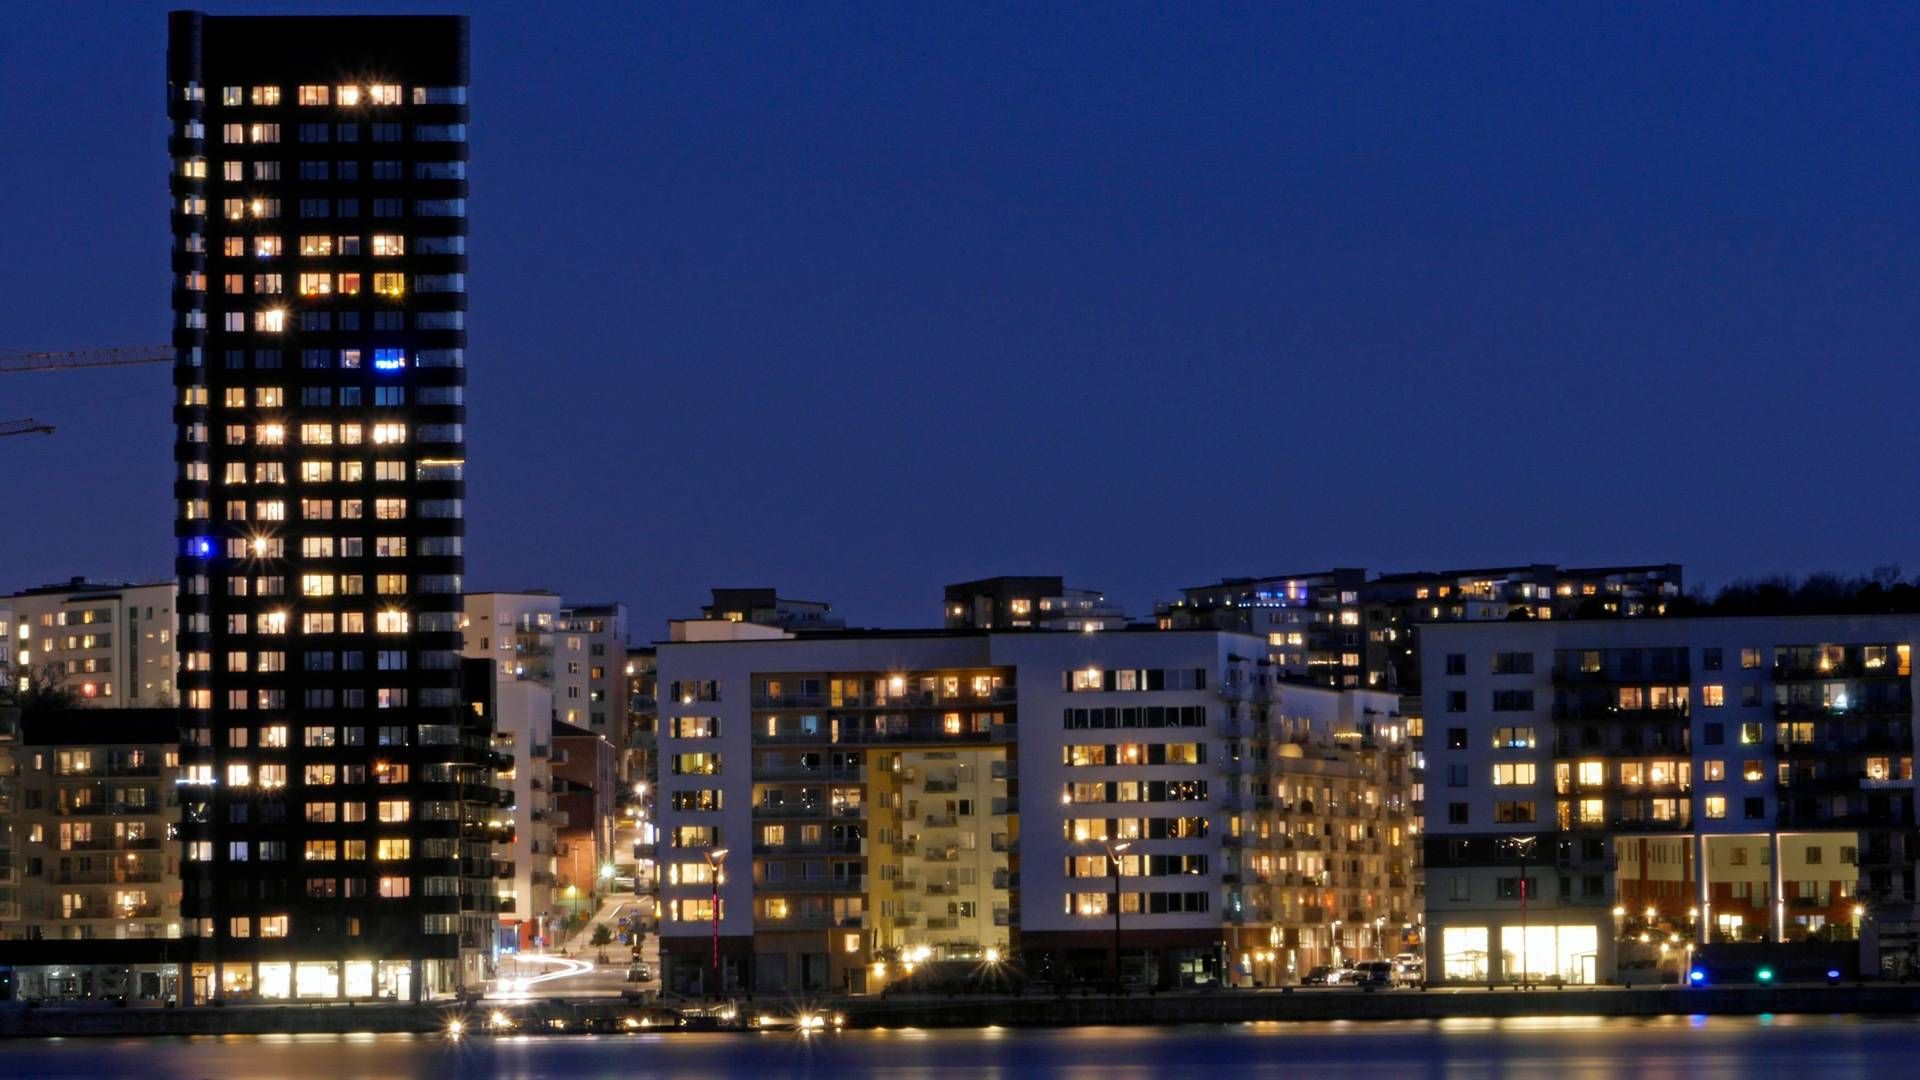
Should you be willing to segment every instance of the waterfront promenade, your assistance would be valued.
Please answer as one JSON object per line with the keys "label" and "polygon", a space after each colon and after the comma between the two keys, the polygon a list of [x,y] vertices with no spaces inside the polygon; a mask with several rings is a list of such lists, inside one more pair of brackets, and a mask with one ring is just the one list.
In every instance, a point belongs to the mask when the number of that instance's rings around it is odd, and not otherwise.
{"label": "waterfront promenade", "polygon": [[[1343,988],[1083,996],[911,996],[802,999],[764,996],[738,1000],[724,1022],[702,1017],[683,1024],[672,1003],[649,1005],[612,998],[554,999],[468,1005],[246,1006],[183,1009],[9,1008],[0,1011],[0,1037],[446,1032],[457,1020],[469,1035],[520,1033],[567,1034],[676,1031],[685,1026],[747,1028],[762,1017],[784,1025],[803,1015],[839,1016],[848,1029],[1122,1026],[1280,1021],[1387,1021],[1564,1016],[1649,1017],[1668,1015],[1920,1014],[1920,985],[1887,984],[1801,985],[1634,988],[1362,990]],[[700,1003],[687,1002],[688,1012],[705,1012]]]}

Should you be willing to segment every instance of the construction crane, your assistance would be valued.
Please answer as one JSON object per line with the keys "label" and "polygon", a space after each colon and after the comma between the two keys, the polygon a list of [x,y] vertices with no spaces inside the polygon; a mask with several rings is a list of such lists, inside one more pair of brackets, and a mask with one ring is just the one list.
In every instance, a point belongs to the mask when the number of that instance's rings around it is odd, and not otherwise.
{"label": "construction crane", "polygon": [[99,367],[110,367],[173,362],[177,351],[170,345],[141,346],[49,352],[34,352],[0,349],[0,374],[6,374]]}
{"label": "construction crane", "polygon": [[55,430],[53,426],[29,418],[20,420],[0,421],[0,437],[5,437],[19,435],[42,434],[51,435]]}
{"label": "construction crane", "polygon": [[[43,352],[0,350],[0,374],[4,374],[100,367],[111,367],[172,362],[175,358],[175,348],[163,345]],[[30,418],[0,421],[0,437],[35,434],[53,435],[55,427]]]}

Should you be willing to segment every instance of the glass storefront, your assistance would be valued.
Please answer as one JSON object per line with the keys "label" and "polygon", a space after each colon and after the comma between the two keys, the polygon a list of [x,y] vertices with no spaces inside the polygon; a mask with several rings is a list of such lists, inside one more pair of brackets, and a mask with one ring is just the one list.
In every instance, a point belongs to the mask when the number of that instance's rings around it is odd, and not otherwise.
{"label": "glass storefront", "polygon": [[1488,958],[1489,936],[1487,927],[1445,927],[1442,934],[1443,976],[1446,980],[1485,981],[1488,976]]}
{"label": "glass storefront", "polygon": [[1556,978],[1568,983],[1592,984],[1598,980],[1599,929],[1593,925],[1521,926],[1505,926],[1501,933],[1502,965],[1508,980],[1544,981]]}

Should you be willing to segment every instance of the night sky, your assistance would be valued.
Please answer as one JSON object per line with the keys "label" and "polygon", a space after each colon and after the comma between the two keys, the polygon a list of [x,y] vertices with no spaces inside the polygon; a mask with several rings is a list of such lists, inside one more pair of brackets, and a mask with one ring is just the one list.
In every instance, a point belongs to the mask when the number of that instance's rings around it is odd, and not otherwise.
{"label": "night sky", "polygon": [[[1063,573],[1143,613],[1154,598],[1221,576],[1355,565],[1394,570],[1531,561],[1684,562],[1694,583],[1768,572],[1920,565],[1910,468],[1920,231],[1920,45],[1915,10],[1737,5],[1386,7],[900,4],[536,4],[408,5],[473,15],[468,587],[549,587],[578,599],[625,599],[644,639],[668,616],[695,614],[708,586],[773,584],[871,625],[935,622],[942,583],[998,573]],[[164,4],[8,4],[0,34],[1,347],[64,348],[168,341]],[[0,440],[0,592],[77,574],[160,579],[172,572],[169,374],[149,368],[0,377],[0,419],[32,415],[61,426],[57,437]],[[343,6],[220,5],[215,13],[357,10]]]}

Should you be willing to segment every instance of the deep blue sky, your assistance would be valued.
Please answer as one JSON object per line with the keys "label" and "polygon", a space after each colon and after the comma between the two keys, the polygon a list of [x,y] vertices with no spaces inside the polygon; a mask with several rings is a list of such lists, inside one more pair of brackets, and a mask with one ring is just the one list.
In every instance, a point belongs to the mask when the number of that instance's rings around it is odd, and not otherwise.
{"label": "deep blue sky", "polygon": [[[640,638],[698,605],[708,584],[766,584],[834,602],[857,623],[931,622],[943,582],[1002,572],[1064,572],[1141,610],[1182,584],[1339,564],[1394,569],[1535,560],[1685,562],[1693,580],[1895,563],[1920,570],[1911,476],[1920,213],[1920,31],[1914,10],[1732,4],[1378,7],[888,4],[535,4],[409,5],[473,14],[469,570],[472,587],[543,587],[631,604]],[[163,4],[10,5],[0,37],[1,347],[70,347],[166,341],[168,301]],[[58,437],[1,441],[0,590],[79,573],[153,577],[171,572],[168,374],[151,368],[0,380],[0,419],[31,414],[61,425]],[[220,5],[214,11],[314,11],[322,5]]]}

